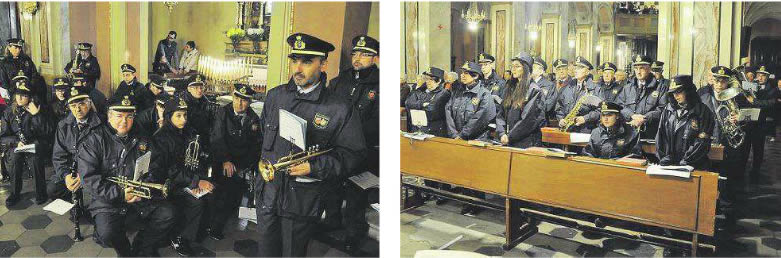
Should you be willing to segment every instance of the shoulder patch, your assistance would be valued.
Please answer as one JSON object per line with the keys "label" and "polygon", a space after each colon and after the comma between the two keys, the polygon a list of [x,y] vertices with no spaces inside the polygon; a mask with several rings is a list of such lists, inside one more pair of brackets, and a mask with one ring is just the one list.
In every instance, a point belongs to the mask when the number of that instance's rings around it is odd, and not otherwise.
{"label": "shoulder patch", "polygon": [[480,103],[480,99],[477,97],[473,97],[471,101],[472,104],[476,106]]}
{"label": "shoulder patch", "polygon": [[141,141],[138,146],[138,150],[143,153],[145,153],[148,149],[147,142],[145,141]]}
{"label": "shoulder patch", "polygon": [[617,146],[621,147],[624,146],[625,142],[625,140],[623,139],[618,139],[616,143],[617,145]]}
{"label": "shoulder patch", "polygon": [[376,92],[374,90],[370,90],[367,94],[368,99],[370,100],[374,100],[376,96]]}
{"label": "shoulder patch", "polygon": [[659,96],[659,95],[658,91],[654,90],[651,94],[651,96],[655,98]]}
{"label": "shoulder patch", "polygon": [[313,120],[313,124],[316,128],[321,129],[325,129],[327,126],[329,122],[330,118],[325,115],[320,113],[316,113]]}
{"label": "shoulder patch", "polygon": [[698,124],[697,120],[692,120],[691,123],[691,128],[696,130],[697,128],[698,130]]}
{"label": "shoulder patch", "polygon": [[699,138],[704,139],[708,138],[709,137],[707,133],[703,132],[701,132],[698,136]]}

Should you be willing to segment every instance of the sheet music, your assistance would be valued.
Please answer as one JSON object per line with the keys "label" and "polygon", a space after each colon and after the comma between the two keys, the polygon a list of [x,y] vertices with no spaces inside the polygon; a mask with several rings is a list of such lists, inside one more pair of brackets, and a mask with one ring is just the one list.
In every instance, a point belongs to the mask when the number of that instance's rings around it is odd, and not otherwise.
{"label": "sheet music", "polygon": [[413,139],[418,140],[424,140],[426,139],[435,137],[434,135],[422,133],[412,133],[402,132],[402,136]]}
{"label": "sheet music", "polygon": [[199,199],[203,196],[209,193],[208,191],[201,191],[201,192],[197,194],[192,191],[194,190],[187,187],[186,188],[185,186],[184,191],[188,193],[197,199]]}
{"label": "sheet music", "polygon": [[379,178],[373,174],[367,171],[357,175],[355,175],[348,178],[349,180],[364,190],[374,187],[379,187]]}
{"label": "sheet music", "polygon": [[256,224],[257,224],[257,219],[256,208],[250,208],[241,206],[240,208],[239,206],[239,219],[244,219],[252,222]]}
{"label": "sheet music", "polygon": [[306,150],[306,135],[307,121],[284,109],[280,109],[279,118],[279,133],[281,137],[296,145],[302,150]]}
{"label": "sheet music", "polygon": [[252,109],[256,114],[260,115],[262,112],[264,104],[265,103],[261,101],[257,101],[250,104],[250,108],[252,108]]}
{"label": "sheet music", "polygon": [[133,180],[138,180],[138,179],[149,171],[149,165],[151,158],[151,151],[150,151],[138,158],[135,162],[135,168]]}
{"label": "sheet music", "polygon": [[690,178],[691,172],[695,169],[691,166],[662,166],[654,164],[650,166],[646,169],[646,175],[659,175],[674,176],[684,178]]}
{"label": "sheet music", "polygon": [[3,88],[0,88],[0,97],[4,98],[5,99],[10,99],[10,95],[7,89]]}
{"label": "sheet music", "polygon": [[590,139],[590,134],[580,133],[570,133],[570,143],[588,143]]}
{"label": "sheet music", "polygon": [[427,126],[427,118],[426,113],[424,110],[420,110],[410,109],[411,120],[412,124],[419,127],[423,127]]}
{"label": "sheet music", "polygon": [[59,215],[63,215],[65,214],[72,209],[75,205],[74,203],[68,202],[58,198],[53,201],[44,207],[43,206],[43,210],[53,212]]}
{"label": "sheet music", "polygon": [[757,121],[760,113],[761,109],[757,108],[746,108],[744,109],[740,109],[740,110],[738,118],[739,121]]}
{"label": "sheet music", "polygon": [[29,153],[35,153],[35,144],[28,144],[17,148],[14,151],[14,153],[24,152]]}

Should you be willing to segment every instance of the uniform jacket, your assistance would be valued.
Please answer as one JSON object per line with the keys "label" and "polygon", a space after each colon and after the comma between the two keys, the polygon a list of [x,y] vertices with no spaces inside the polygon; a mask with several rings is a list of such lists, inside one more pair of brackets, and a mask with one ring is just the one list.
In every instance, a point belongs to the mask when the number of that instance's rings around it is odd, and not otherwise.
{"label": "uniform jacket", "polygon": [[[94,214],[104,212],[119,213],[126,212],[127,204],[125,200],[123,187],[107,179],[113,176],[124,176],[129,179],[133,179],[135,168],[135,161],[149,151],[156,153],[149,139],[140,135],[133,129],[123,138],[116,135],[116,131],[106,122],[87,136],[79,147],[79,152],[77,160],[78,170],[82,179],[84,189],[91,194],[92,199],[87,208]],[[164,184],[166,176],[149,172],[141,177],[139,181]],[[136,205],[143,205],[151,201],[144,199]],[[159,191],[152,190],[153,197],[159,195]]]}
{"label": "uniform jacket", "polygon": [[139,82],[137,78],[134,78],[130,85],[123,80],[118,87],[114,94],[123,94],[129,92],[133,92],[136,100],[137,104],[136,106],[137,110],[145,110],[149,108],[154,106],[154,100],[155,102],[154,94],[147,88],[143,84]]}
{"label": "uniform jacket", "polygon": [[453,89],[451,97],[445,108],[445,112],[448,134],[452,138],[459,137],[464,140],[480,140],[487,141],[489,138],[489,123],[496,118],[496,109],[493,98],[490,92],[478,82],[470,89],[463,85]]}
{"label": "uniform jacket", "polygon": [[[579,99],[585,94],[593,95],[598,97],[599,93],[597,84],[593,82],[591,78],[586,78],[579,88],[575,79],[570,81],[570,84],[561,89],[561,92],[558,98],[556,111],[558,121],[564,119],[572,110]],[[597,126],[597,122],[599,118],[599,114],[598,109],[594,106],[583,103],[578,111],[576,116],[584,116],[586,123],[580,126],[572,125],[569,130],[572,132],[589,133]]]}
{"label": "uniform jacket", "polygon": [[[20,139],[20,132],[24,135],[26,144],[35,144],[35,148],[36,154],[44,156],[50,155],[52,146],[55,124],[50,113],[45,108],[41,108],[40,112],[34,116],[22,108],[12,105],[5,109],[0,126],[0,143],[9,147],[9,151],[15,149]],[[19,122],[16,121],[18,116]]]}
{"label": "uniform jacket", "polygon": [[159,41],[155,51],[154,66],[164,66],[161,61],[164,54],[167,60],[167,61],[171,68],[175,68],[178,67],[179,58],[178,57],[177,44],[175,41],[169,42],[167,38]]}
{"label": "uniform jacket", "polygon": [[625,121],[631,121],[631,116],[635,114],[645,115],[644,133],[641,133],[641,138],[650,138],[654,136],[659,127],[660,115],[662,111],[667,103],[666,95],[668,90],[668,85],[659,83],[652,75],[650,79],[643,89],[639,88],[638,82],[637,78],[632,78],[623,88],[617,98],[617,103],[623,107],[621,113]]}
{"label": "uniform jacket", "polygon": [[603,80],[599,84],[599,96],[602,100],[610,102],[617,103],[617,99],[618,95],[622,92],[623,86],[618,84],[615,80],[610,83],[606,84]]}
{"label": "uniform jacket", "polygon": [[[428,121],[426,126],[419,130],[425,133],[447,138],[447,133],[445,119],[445,106],[451,97],[451,93],[444,89],[442,85],[441,85],[429,92],[423,91],[416,94],[411,94],[406,101],[406,106],[409,120],[411,120],[410,110],[424,110]],[[414,132],[418,131],[418,127],[411,126],[409,131]]]}
{"label": "uniform jacket", "polygon": [[151,107],[138,113],[134,122],[134,127],[138,128],[138,133],[147,137],[150,138],[156,133],[159,128],[158,121],[160,118],[157,111],[155,107]]}
{"label": "uniform jacket", "polygon": [[226,105],[218,109],[213,124],[210,137],[210,146],[213,159],[216,163],[221,164],[227,161],[234,163],[238,168],[243,169],[256,166],[260,156],[260,152],[262,136],[262,125],[258,116],[251,107],[246,109],[246,114],[241,121],[235,113],[231,105]]}
{"label": "uniform jacket", "polygon": [[343,98],[357,109],[360,119],[365,140],[368,147],[379,146],[379,69],[375,66],[371,66],[358,73],[351,67],[344,70],[338,76],[329,82],[328,87],[338,96]]}
{"label": "uniform jacket", "polygon": [[196,130],[206,141],[207,145],[209,141],[208,139],[212,126],[212,121],[214,120],[215,114],[219,108],[218,104],[208,101],[204,94],[200,99],[197,99],[190,94],[190,92],[185,90],[180,93],[182,98],[185,100],[188,106],[187,119],[188,117],[187,124]]}
{"label": "uniform jacket", "polygon": [[71,173],[71,169],[74,164],[79,145],[90,134],[101,126],[102,122],[95,112],[90,112],[87,116],[86,127],[80,130],[78,128],[78,123],[76,119],[72,114],[68,114],[68,116],[57,124],[56,133],[54,139],[54,144],[52,158],[53,167],[55,172],[51,179],[56,182],[64,180],[66,176]]}
{"label": "uniform jacket", "polygon": [[78,59],[79,68],[80,68],[86,81],[87,81],[87,86],[95,87],[97,79],[100,79],[101,72],[99,64],[97,58],[91,54],[86,60],[82,59],[81,55],[77,55],[77,57],[71,60],[71,62],[67,63],[64,69],[66,74],[70,73],[72,67],[73,69],[74,62]]}
{"label": "uniform jacket", "polygon": [[67,117],[70,113],[70,111],[65,100],[58,100],[55,96],[52,100],[49,105],[52,111],[52,115],[55,123],[56,123]]}
{"label": "uniform jacket", "polygon": [[506,81],[498,74],[493,69],[491,76],[485,79],[481,85],[491,92],[491,95],[495,96],[494,99],[495,104],[497,105],[501,103],[501,99],[504,95],[506,87]]}
{"label": "uniform jacket", "polygon": [[758,121],[759,133],[766,135],[775,135],[775,124],[779,121],[768,121],[768,117],[772,119],[777,111],[778,104],[777,99],[781,97],[781,92],[777,87],[776,81],[768,79],[767,83],[764,85],[759,85],[758,90],[755,94],[756,96],[755,105],[761,109]]}
{"label": "uniform jacket", "polygon": [[707,154],[708,154],[711,146],[711,137],[715,123],[712,113],[705,104],[698,102],[688,108],[680,118],[672,103],[668,103],[661,114],[660,121],[660,126],[656,136],[657,154],[661,165],[689,165],[699,169],[707,169],[710,164]]}
{"label": "uniform jacket", "polygon": [[[525,148],[541,145],[541,133],[540,129],[544,126],[546,122],[544,110],[543,95],[542,90],[533,82],[526,96],[526,103],[521,108],[512,107],[508,109],[500,105],[499,112],[496,119],[497,129],[496,127],[497,134],[500,138],[503,134],[507,134],[509,139],[509,146],[521,148]],[[504,98],[508,98],[511,91],[506,91]]]}
{"label": "uniform jacket", "polygon": [[626,124],[619,118],[616,123],[620,123],[614,132],[608,132],[607,128],[600,123],[600,125],[592,131],[588,145],[583,150],[584,154],[594,158],[612,159],[620,158],[631,154],[636,154],[641,155],[640,145],[638,143],[638,132],[630,125]]}
{"label": "uniform jacket", "polygon": [[25,54],[21,54],[16,58],[14,58],[9,55],[6,55],[3,60],[0,60],[0,86],[8,90],[10,94],[15,93],[16,85],[12,83],[12,79],[17,76],[19,71],[22,70],[27,77],[33,80],[39,77],[37,69],[31,58]]}
{"label": "uniform jacket", "polygon": [[539,85],[542,93],[543,107],[545,111],[546,120],[547,119],[551,120],[556,118],[556,106],[561,89],[557,88],[554,82],[550,80],[545,76],[541,76],[540,80],[535,83]]}
{"label": "uniform jacket", "polygon": [[258,176],[256,185],[261,192],[257,198],[259,213],[276,212],[282,216],[311,220],[318,220],[323,210],[323,197],[340,185],[341,180],[358,173],[357,169],[366,155],[366,145],[361,132],[361,123],[357,110],[341,98],[334,95],[332,91],[325,89],[326,73],[321,73],[320,84],[309,93],[299,93],[296,85],[292,80],[268,91],[268,98],[260,117],[263,137],[261,157],[265,160],[275,163],[282,157],[302,150],[280,137],[279,116],[280,110],[286,110],[307,121],[306,136],[306,146],[319,146],[320,150],[332,149],[328,153],[308,159],[312,171],[307,177],[322,180],[314,182],[300,182],[293,177],[277,172],[275,180],[268,183]]}
{"label": "uniform jacket", "polygon": [[201,145],[198,155],[200,161],[197,169],[193,170],[185,166],[185,155],[191,142],[195,140],[197,133],[195,129],[189,127],[189,123],[182,129],[175,128],[168,120],[164,126],[154,134],[153,138],[156,152],[151,158],[150,165],[150,173],[154,173],[160,175],[167,175],[167,179],[171,180],[172,187],[171,191],[180,191],[186,187],[192,189],[198,188],[198,183],[201,179],[206,178],[206,168],[208,165],[200,154],[205,152],[203,141],[203,137],[199,137],[198,141]]}
{"label": "uniform jacket", "polygon": [[[720,101],[716,100],[714,91],[711,85],[706,85],[697,90],[698,94],[701,100],[713,114],[715,123],[713,134],[712,138],[717,140],[720,144],[726,145],[727,143],[726,138],[723,138],[721,125],[716,117],[716,109],[721,105],[727,105],[727,101]],[[734,98],[735,103],[737,104],[739,108],[749,108],[753,106],[748,101],[742,93]],[[739,122],[745,132],[753,132],[757,125],[757,122]],[[727,109],[722,109],[721,116],[727,120],[729,116]]]}

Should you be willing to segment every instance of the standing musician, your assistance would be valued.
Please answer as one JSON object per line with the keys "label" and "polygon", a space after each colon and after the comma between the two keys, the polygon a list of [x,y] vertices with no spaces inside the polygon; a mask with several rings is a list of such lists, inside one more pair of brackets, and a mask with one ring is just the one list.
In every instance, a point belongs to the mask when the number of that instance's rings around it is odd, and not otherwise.
{"label": "standing musician", "polygon": [[678,75],[672,78],[669,89],[666,95],[668,103],[661,113],[660,124],[656,137],[658,164],[665,166],[670,165],[691,166],[698,170],[706,170],[711,166],[707,155],[711,146],[711,137],[715,124],[712,112],[700,100],[690,75]]}
{"label": "standing musician", "polygon": [[525,53],[520,53],[519,55],[511,59],[511,66],[513,78],[508,82],[504,96],[497,115],[497,134],[500,138],[500,142],[505,145],[522,148],[526,148],[534,146],[541,146],[541,133],[540,129],[545,125],[545,119],[542,89],[536,84],[531,82],[530,73],[532,67],[533,59]]}
{"label": "standing musician", "polygon": [[615,78],[615,74],[617,67],[614,63],[606,62],[602,64],[602,79],[599,83],[599,97],[605,101],[611,102],[615,102],[619,94],[623,89],[623,85],[618,83]]}
{"label": "standing musician", "polygon": [[154,95],[140,82],[138,80],[135,74],[137,69],[129,64],[124,64],[120,66],[122,79],[114,95],[127,95],[132,94],[136,100],[137,109],[140,111],[152,107],[154,104]]}
{"label": "standing musician", "polygon": [[[47,155],[51,155],[51,139],[54,132],[54,125],[50,115],[41,106],[35,96],[37,89],[31,87],[29,78],[21,73],[12,80],[16,89],[13,104],[5,110],[0,125],[0,142],[9,147],[6,154],[12,175],[12,191],[6,200],[6,206],[12,206],[19,201],[23,184],[22,174],[28,170],[34,177],[36,194],[36,204],[43,204],[47,199],[44,161]],[[15,149],[34,143],[34,153],[24,152],[15,152]],[[30,167],[31,171],[23,166],[25,162]]]}
{"label": "standing musician", "polygon": [[187,118],[188,108],[187,102],[180,98],[172,98],[165,103],[163,125],[153,136],[156,152],[151,161],[150,172],[161,175],[166,174],[172,185],[171,201],[177,210],[177,219],[172,229],[171,235],[171,245],[180,256],[190,256],[195,255],[191,246],[195,239],[206,204],[206,198],[197,198],[192,194],[199,194],[212,191],[214,187],[207,177],[206,169],[208,164],[204,159],[202,153],[205,153],[201,142],[204,138],[191,126]]}
{"label": "standing musician", "polygon": [[426,112],[427,126],[419,128],[413,125],[409,131],[414,132],[419,131],[441,137],[447,137],[447,132],[445,122],[445,107],[451,96],[450,91],[444,89],[442,77],[444,73],[440,68],[432,67],[429,73],[425,72],[423,76],[427,77],[425,88],[418,94],[410,94],[405,103],[407,110],[422,110]]}
{"label": "standing musician", "polygon": [[659,117],[668,100],[663,94],[668,91],[668,86],[659,82],[651,73],[651,64],[653,61],[648,56],[637,55],[632,65],[634,69],[635,78],[630,78],[617,97],[617,103],[623,107],[621,113],[627,121],[635,127],[641,129],[641,139],[650,139],[654,137],[659,126]]}
{"label": "standing musician", "polygon": [[[275,165],[284,156],[305,151],[280,136],[280,111],[285,110],[307,121],[306,126],[306,147],[319,146],[324,153],[307,158],[305,162],[292,165],[287,169],[277,170],[272,179],[265,174],[257,179],[256,199],[259,242],[259,256],[305,256],[308,244],[314,232],[314,225],[321,217],[324,205],[323,196],[328,194],[341,181],[355,173],[366,153],[366,147],[361,128],[360,117],[355,109],[325,88],[328,53],[334,50],[333,45],[316,37],[301,33],[295,33],[286,39],[292,49],[289,56],[291,79],[287,84],[280,85],[270,90],[260,118],[263,138],[262,144],[261,159]],[[269,178],[268,182],[262,178]]]}
{"label": "standing musician", "polygon": [[775,129],[773,125],[773,121],[767,119],[772,119],[775,112],[780,112],[776,110],[781,100],[781,90],[778,89],[770,78],[770,71],[767,65],[761,64],[757,66],[756,75],[756,81],[758,85],[758,89],[755,94],[757,99],[753,103],[761,109],[758,123],[756,133],[750,134],[748,139],[750,147],[753,153],[752,164],[752,168],[750,171],[750,179],[752,184],[757,184],[760,180],[760,170],[764,157],[764,147],[767,135],[771,135],[775,134]]}
{"label": "standing musician", "polygon": [[81,184],[81,177],[71,177],[71,172],[77,155],[78,147],[85,138],[94,131],[98,129],[102,122],[95,111],[89,97],[87,89],[83,87],[72,87],[67,100],[67,107],[69,110],[68,116],[57,124],[52,157],[54,173],[47,185],[47,192],[50,199],[59,199],[71,200],[71,192],[75,191]]}
{"label": "standing musician", "polygon": [[65,73],[72,77],[76,74],[81,74],[86,81],[87,86],[94,88],[98,79],[100,79],[101,71],[97,58],[91,54],[92,44],[84,42],[77,44],[77,56],[70,61],[64,68]]}
{"label": "standing musician", "polygon": [[450,99],[445,107],[445,115],[447,126],[448,134],[451,138],[465,140],[481,140],[485,141],[489,140],[489,123],[495,119],[496,113],[495,103],[489,90],[481,86],[480,78],[481,74],[480,68],[475,62],[466,62],[461,69],[460,84],[452,89],[452,94]]}
{"label": "standing musician", "polygon": [[240,204],[242,195],[247,187],[247,183],[243,178],[248,173],[254,173],[259,159],[262,135],[261,130],[262,124],[257,114],[249,106],[251,102],[251,96],[255,93],[248,85],[235,83],[234,87],[232,104],[219,108],[215,116],[210,138],[213,162],[213,172],[212,176],[217,189],[210,204],[212,212],[211,219],[207,232],[210,237],[216,240],[224,239],[223,229],[230,216],[236,214],[236,210]]}
{"label": "standing musician", "polygon": [[[557,102],[557,116],[559,127],[564,128],[568,131],[584,133],[590,133],[592,129],[596,127],[600,115],[596,111],[595,103],[589,104],[588,96],[599,96],[597,85],[590,77],[590,72],[593,68],[593,65],[583,57],[578,56],[574,62],[575,70],[575,79],[570,81],[569,85],[562,89]],[[570,117],[574,115],[574,121],[566,121],[566,117]],[[576,106],[579,109],[575,110]]]}
{"label": "standing musician", "polygon": [[601,116],[599,126],[593,130],[588,144],[584,149],[584,154],[592,157],[606,159],[614,159],[623,157],[632,154],[640,154],[641,150],[638,141],[638,134],[636,130],[628,124],[625,121],[620,115],[621,106],[616,103],[604,101],[600,105],[600,110]]}
{"label": "standing musician", "polygon": [[506,82],[500,75],[496,73],[495,68],[495,57],[494,57],[487,53],[482,53],[479,55],[478,62],[482,74],[483,82],[480,84],[491,92],[494,103],[497,107],[501,104],[503,95],[504,96]]}
{"label": "standing musician", "polygon": [[539,57],[533,57],[534,62],[532,68],[531,79],[534,84],[538,85],[542,94],[541,98],[543,110],[546,119],[555,119],[555,106],[559,91],[555,84],[551,81],[546,73],[547,68],[547,63]]}
{"label": "standing musician", "polygon": [[[133,179],[137,159],[151,150],[148,138],[139,135],[133,125],[136,108],[134,97],[127,92],[123,94],[116,94],[109,102],[108,119],[106,124],[95,129],[80,145],[77,160],[79,173],[82,178],[84,187],[93,197],[87,208],[95,220],[95,230],[98,240],[106,246],[113,248],[119,256],[158,256],[157,247],[161,240],[165,239],[175,220],[174,208],[170,202],[160,199],[157,191],[150,188],[151,199],[142,198],[134,187],[128,187],[110,180],[113,177],[126,177],[129,181]],[[126,234],[125,220],[129,212],[138,214],[144,226],[135,236],[132,247]],[[141,176],[138,181],[150,183],[163,183],[168,175],[149,172]]]}

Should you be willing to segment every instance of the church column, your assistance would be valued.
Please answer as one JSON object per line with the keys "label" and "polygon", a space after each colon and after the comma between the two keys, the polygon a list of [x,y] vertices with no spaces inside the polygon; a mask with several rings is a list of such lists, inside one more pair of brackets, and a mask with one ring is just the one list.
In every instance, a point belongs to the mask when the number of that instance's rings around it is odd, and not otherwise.
{"label": "church column", "polygon": [[288,65],[287,56],[291,50],[285,39],[293,32],[293,19],[295,2],[272,2],[272,14],[270,26],[269,45],[268,53],[276,53],[268,56],[268,65],[267,90],[287,82],[289,78],[288,73]]}

